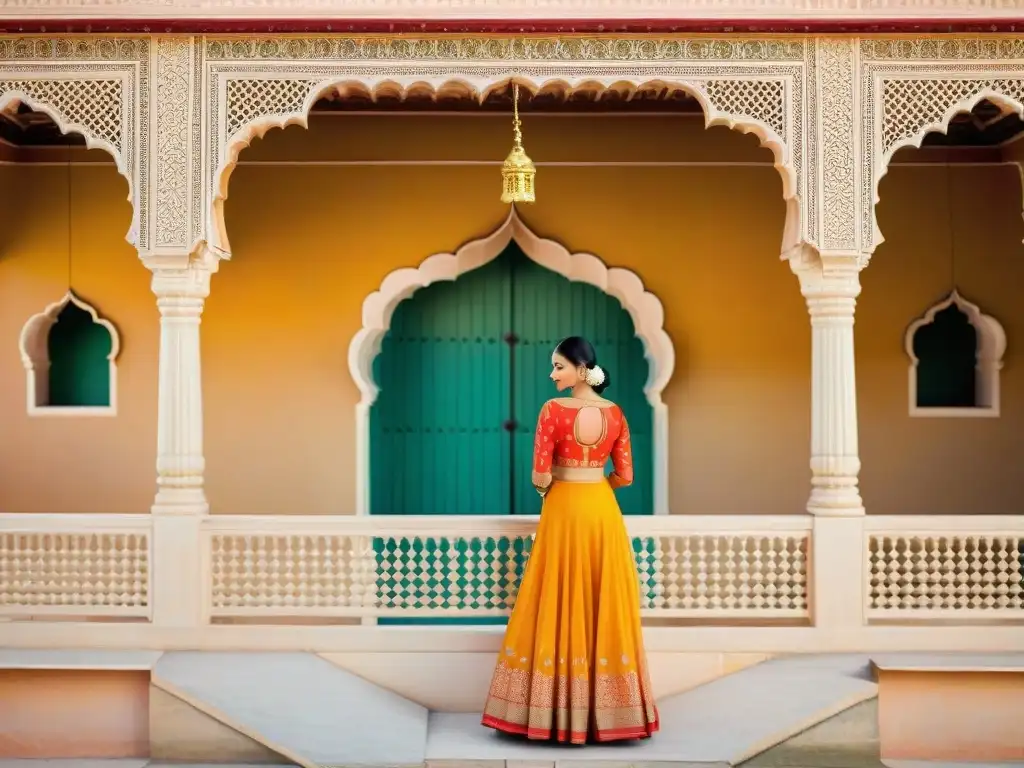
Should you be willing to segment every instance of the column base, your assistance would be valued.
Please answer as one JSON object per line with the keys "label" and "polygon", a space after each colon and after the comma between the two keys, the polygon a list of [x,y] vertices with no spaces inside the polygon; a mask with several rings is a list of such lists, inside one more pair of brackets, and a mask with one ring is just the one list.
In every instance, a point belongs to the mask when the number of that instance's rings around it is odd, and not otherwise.
{"label": "column base", "polygon": [[866,512],[855,478],[852,485],[847,486],[813,487],[806,508],[811,515],[826,517],[842,517],[863,516]]}
{"label": "column base", "polygon": [[200,488],[176,488],[160,489],[157,493],[150,512],[155,515],[173,516],[180,515],[205,515],[209,513],[209,507],[204,490]]}

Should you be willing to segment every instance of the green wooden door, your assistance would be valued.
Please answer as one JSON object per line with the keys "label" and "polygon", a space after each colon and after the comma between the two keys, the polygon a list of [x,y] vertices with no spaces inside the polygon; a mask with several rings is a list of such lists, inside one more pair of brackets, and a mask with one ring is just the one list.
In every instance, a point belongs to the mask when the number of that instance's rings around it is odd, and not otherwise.
{"label": "green wooden door", "polygon": [[531,485],[531,461],[535,423],[543,402],[557,395],[549,378],[552,350],[562,338],[572,335],[584,336],[595,346],[600,364],[606,369],[612,380],[606,395],[622,406],[630,425],[635,471],[634,484],[615,493],[624,514],[653,514],[653,411],[643,392],[649,370],[641,339],[637,338],[630,315],[616,299],[590,284],[573,282],[535,263],[513,244],[508,251],[513,261],[512,315],[518,339],[513,351],[512,380],[511,389],[518,426],[514,452],[513,510],[520,514],[540,514],[541,499]]}
{"label": "green wooden door", "polygon": [[[652,410],[643,392],[649,369],[630,317],[616,299],[587,284],[575,283],[534,263],[513,243],[492,262],[453,281],[424,287],[397,307],[373,369],[381,391],[370,414],[371,514],[539,514],[541,501],[531,482],[533,431],[543,401],[556,395],[549,378],[551,353],[558,340],[569,335],[582,335],[593,341],[613,380],[607,395],[623,406],[630,423],[635,461],[635,484],[617,492],[624,514],[653,513]],[[374,542],[379,576],[377,588],[394,596],[421,594],[425,585],[434,596],[452,597],[451,607],[464,607],[457,596],[473,594],[481,560],[521,576],[529,552],[515,542],[415,541],[377,538]],[[495,623],[495,619],[380,619],[382,624]],[[455,574],[454,584],[439,584],[441,573]]]}
{"label": "green wooden door", "polygon": [[532,262],[514,242],[496,260],[451,282],[437,283],[420,290],[397,307],[373,369],[381,391],[371,411],[371,514],[538,514],[541,502],[531,483],[533,429],[544,400],[557,395],[549,379],[551,352],[561,337],[580,334],[593,342],[613,381],[607,394],[624,408],[631,428],[635,461],[635,484],[617,492],[624,514],[653,513],[653,412],[643,392],[649,366],[629,315],[617,300],[591,285],[573,282]]}
{"label": "green wooden door", "polygon": [[510,443],[503,425],[508,418],[510,360],[503,336],[511,326],[510,301],[511,278],[508,259],[498,259],[453,281],[431,284],[397,306],[373,369],[380,392],[370,414],[370,508],[372,514],[452,515],[465,514],[507,514],[511,467]]}

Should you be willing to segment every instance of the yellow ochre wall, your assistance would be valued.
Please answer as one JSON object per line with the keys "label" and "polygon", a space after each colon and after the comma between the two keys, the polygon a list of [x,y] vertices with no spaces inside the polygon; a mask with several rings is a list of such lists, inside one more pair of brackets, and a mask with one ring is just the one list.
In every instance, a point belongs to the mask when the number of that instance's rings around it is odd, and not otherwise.
{"label": "yellow ochre wall", "polygon": [[[207,488],[214,513],[348,514],[354,497],[354,405],[359,396],[347,368],[347,346],[360,325],[361,302],[389,272],[490,233],[506,216],[496,166],[362,166],[297,165],[298,160],[501,160],[510,142],[507,116],[314,117],[310,129],[276,130],[244,152],[232,178],[226,216],[234,256],[215,277],[202,326]],[[784,216],[780,178],[755,139],[687,117],[532,117],[525,124],[527,150],[540,164],[537,203],[520,212],[533,231],[637,272],[665,304],[667,329],[676,346],[676,372],[665,394],[671,421],[671,506],[674,513],[799,513],[807,501],[809,469],[810,328],[796,279],[778,258]],[[1024,329],[1024,308],[1012,300],[1024,283],[1020,181],[1012,167],[969,167],[955,170],[960,289],[1005,323],[1011,344],[1003,374],[1003,418],[990,420],[920,420],[907,417],[907,364],[901,341],[907,324],[948,289],[949,237],[946,199],[935,168],[894,168],[883,182],[880,218],[886,239],[866,272],[857,321],[862,473],[867,508],[873,513],[1020,512],[1016,461],[1021,454],[1023,376],[1013,362],[1014,340]],[[0,171],[12,207],[0,257],[0,425],[0,511],[146,511],[153,498],[158,317],[147,273],[123,238],[130,221],[125,182],[109,167],[74,167],[74,287],[120,327],[123,345],[119,365],[120,415],[112,419],[29,419],[24,412],[24,375],[16,347],[21,324],[66,289],[66,167],[4,166]],[[545,161],[617,161],[689,161],[689,166],[551,167]]]}
{"label": "yellow ochre wall", "polygon": [[[878,223],[884,238],[864,273],[856,321],[856,353],[860,423],[861,488],[869,512],[895,514],[932,513],[1023,513],[1024,474],[1019,471],[1024,455],[1024,370],[1019,357],[1019,340],[1024,338],[1024,255],[1020,168],[1014,165],[895,167],[881,181]],[[902,344],[905,328],[935,302],[950,294],[952,274],[962,295],[1001,322],[1008,340],[1001,378],[1001,418],[908,418],[907,413],[908,361]]]}
{"label": "yellow ochre wall", "polygon": [[[105,167],[75,166],[71,168],[71,227],[68,221],[68,170],[65,150],[54,150],[56,164],[40,166],[0,165],[0,183],[3,217],[0,239],[0,512],[147,512],[155,491],[155,459],[159,318],[154,296],[149,290],[150,274],[139,262],[136,252],[125,240],[132,214],[127,184],[99,149],[89,153],[88,162],[102,161]],[[68,238],[72,243],[71,287],[119,328],[122,346],[118,362],[118,415],[114,417],[75,418],[59,417],[29,418],[26,413],[26,381],[18,345],[21,328],[30,317],[66,295],[69,273]]]}

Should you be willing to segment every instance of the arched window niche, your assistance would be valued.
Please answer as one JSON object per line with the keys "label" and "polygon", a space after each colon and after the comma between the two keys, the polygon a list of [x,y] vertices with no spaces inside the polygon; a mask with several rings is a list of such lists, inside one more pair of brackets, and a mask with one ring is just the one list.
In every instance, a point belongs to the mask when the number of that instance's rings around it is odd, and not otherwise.
{"label": "arched window niche", "polygon": [[111,322],[101,317],[96,309],[69,290],[63,298],[29,319],[22,329],[19,345],[26,376],[27,412],[31,416],[116,416],[116,362],[120,345],[119,333]]}
{"label": "arched window niche", "polygon": [[955,290],[945,298],[928,309],[923,316],[910,325],[905,336],[905,350],[910,359],[909,378],[909,414],[913,417],[998,417],[1000,410],[1000,376],[1006,345],[1005,331],[996,319],[983,313],[978,306],[968,301]]}

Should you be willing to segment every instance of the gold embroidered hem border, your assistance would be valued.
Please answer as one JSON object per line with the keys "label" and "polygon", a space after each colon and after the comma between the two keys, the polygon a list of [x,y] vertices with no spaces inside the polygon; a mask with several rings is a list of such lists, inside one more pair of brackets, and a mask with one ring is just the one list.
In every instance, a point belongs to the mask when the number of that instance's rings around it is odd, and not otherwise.
{"label": "gold embroidered hem border", "polygon": [[[527,733],[554,731],[560,733],[587,734],[591,721],[590,699],[591,683],[587,676],[563,674],[551,675],[544,672],[512,667],[501,661],[497,666],[484,712],[485,719],[520,728]],[[657,729],[658,715],[647,683],[635,670],[617,674],[597,674],[594,685],[593,726],[598,735],[604,732],[612,734],[652,731]]]}

